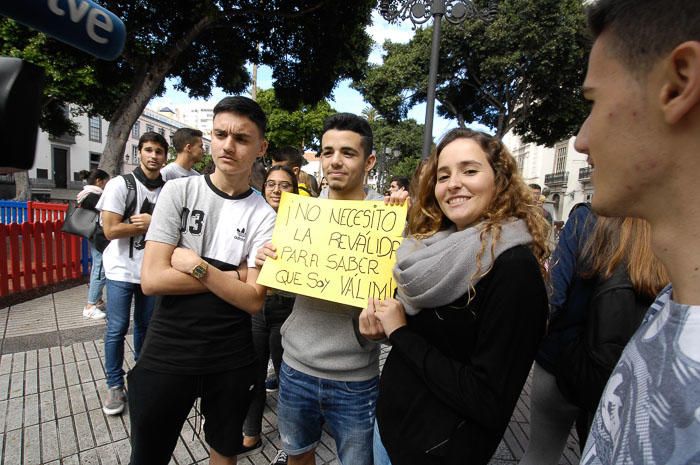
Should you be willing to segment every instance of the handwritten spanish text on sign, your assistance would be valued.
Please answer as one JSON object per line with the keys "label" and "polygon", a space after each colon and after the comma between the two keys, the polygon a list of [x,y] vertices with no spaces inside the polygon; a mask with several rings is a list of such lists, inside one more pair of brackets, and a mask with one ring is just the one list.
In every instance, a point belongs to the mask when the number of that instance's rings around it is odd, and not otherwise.
{"label": "handwritten spanish text on sign", "polygon": [[266,259],[257,282],[266,286],[290,292],[365,308],[369,297],[384,299],[392,297],[396,287],[391,270],[396,262],[396,251],[401,242],[406,216],[406,207],[388,206],[382,201],[344,201],[312,198],[283,193],[279,208],[272,241],[276,248],[277,260]]}

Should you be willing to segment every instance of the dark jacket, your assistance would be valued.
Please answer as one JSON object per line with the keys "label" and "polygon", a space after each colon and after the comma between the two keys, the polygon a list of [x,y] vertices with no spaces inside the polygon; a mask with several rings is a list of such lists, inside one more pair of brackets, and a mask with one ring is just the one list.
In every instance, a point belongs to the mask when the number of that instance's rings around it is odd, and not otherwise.
{"label": "dark jacket", "polygon": [[91,210],[96,210],[96,206],[101,196],[95,193],[89,193],[79,204],[80,208],[83,208]]}
{"label": "dark jacket", "polygon": [[574,340],[578,328],[583,324],[595,284],[595,280],[581,277],[578,268],[578,258],[595,224],[596,216],[592,213],[589,205],[584,203],[574,207],[560,235],[559,241],[551,259],[552,266],[550,276],[552,290],[549,301],[550,311],[548,330],[536,357],[537,363],[550,373],[556,376],[556,364],[562,350]]}
{"label": "dark jacket", "polygon": [[624,348],[641,323],[654,298],[640,295],[635,292],[626,270],[626,265],[618,266],[610,278],[598,281],[592,296],[584,324],[577,329],[576,337],[563,351],[557,362],[557,385],[568,401],[589,413],[589,421],[595,411],[610,374],[617,363]]}
{"label": "dark jacket", "polygon": [[477,283],[473,300],[468,303],[466,295],[447,306],[423,310],[415,316],[409,316],[407,325],[394,331],[389,338],[393,346],[383,369],[377,406],[377,418],[380,434],[393,465],[414,464],[486,464],[494,453],[506,428],[531,367],[537,347],[544,332],[547,310],[546,291],[537,262],[529,248],[518,246],[504,252],[497,258],[491,271]]}

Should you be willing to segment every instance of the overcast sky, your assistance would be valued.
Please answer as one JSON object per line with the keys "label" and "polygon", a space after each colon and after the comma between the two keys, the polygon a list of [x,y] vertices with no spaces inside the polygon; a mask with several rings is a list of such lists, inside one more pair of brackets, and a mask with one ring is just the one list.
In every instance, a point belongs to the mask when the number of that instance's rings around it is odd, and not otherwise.
{"label": "overcast sky", "polygon": [[[397,42],[407,43],[414,34],[411,21],[407,20],[398,26],[389,24],[375,11],[373,17],[373,24],[367,28],[368,32],[375,42],[373,50],[370,56],[370,62],[379,64],[383,61],[381,44],[387,39]],[[339,82],[333,93],[330,103],[336,110],[360,114],[368,105],[357,91],[350,89],[350,80],[344,80]],[[192,103],[201,104],[206,101],[190,99],[185,93],[174,90],[172,81],[167,81],[166,86],[166,93],[161,97],[154,98],[149,104],[150,108],[157,110],[164,106],[177,106],[181,107]],[[437,139],[448,129],[457,126],[456,120],[447,120],[440,117],[435,113],[433,135]],[[260,67],[258,71],[258,87],[263,89],[272,88],[271,71],[269,67]],[[414,107],[407,116],[423,124],[425,118],[425,103]],[[218,88],[213,91],[212,97],[208,101],[216,102],[226,95]]]}

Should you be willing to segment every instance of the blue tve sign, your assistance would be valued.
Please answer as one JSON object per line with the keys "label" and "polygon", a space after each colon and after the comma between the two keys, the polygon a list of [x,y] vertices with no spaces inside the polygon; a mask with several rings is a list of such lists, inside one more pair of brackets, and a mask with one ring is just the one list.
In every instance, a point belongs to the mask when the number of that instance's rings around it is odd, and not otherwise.
{"label": "blue tve sign", "polygon": [[113,60],[119,56],[124,46],[126,35],[126,30],[124,24],[116,15],[89,0],[1,0],[0,5],[0,14],[6,16],[99,58],[107,60]]}

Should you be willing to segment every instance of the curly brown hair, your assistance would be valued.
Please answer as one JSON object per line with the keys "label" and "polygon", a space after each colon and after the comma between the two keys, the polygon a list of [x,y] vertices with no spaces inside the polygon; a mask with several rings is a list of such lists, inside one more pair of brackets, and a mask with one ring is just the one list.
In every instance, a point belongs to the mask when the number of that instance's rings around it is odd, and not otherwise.
{"label": "curly brown hair", "polygon": [[484,213],[480,225],[482,246],[477,259],[477,271],[474,275],[485,275],[489,270],[481,271],[481,261],[487,245],[489,236],[493,237],[491,253],[500,238],[501,225],[512,218],[523,219],[533,239],[530,247],[538,262],[543,276],[547,276],[545,265],[550,252],[547,242],[550,227],[543,215],[543,210],[534,201],[530,190],[518,172],[516,161],[500,140],[481,132],[463,128],[455,128],[445,134],[434,152],[430,156],[419,180],[415,202],[410,206],[408,218],[408,234],[418,239],[427,238],[453,225],[440,208],[435,194],[438,160],[443,149],[453,141],[463,138],[474,140],[483,150],[495,176],[496,189],[492,202]]}

